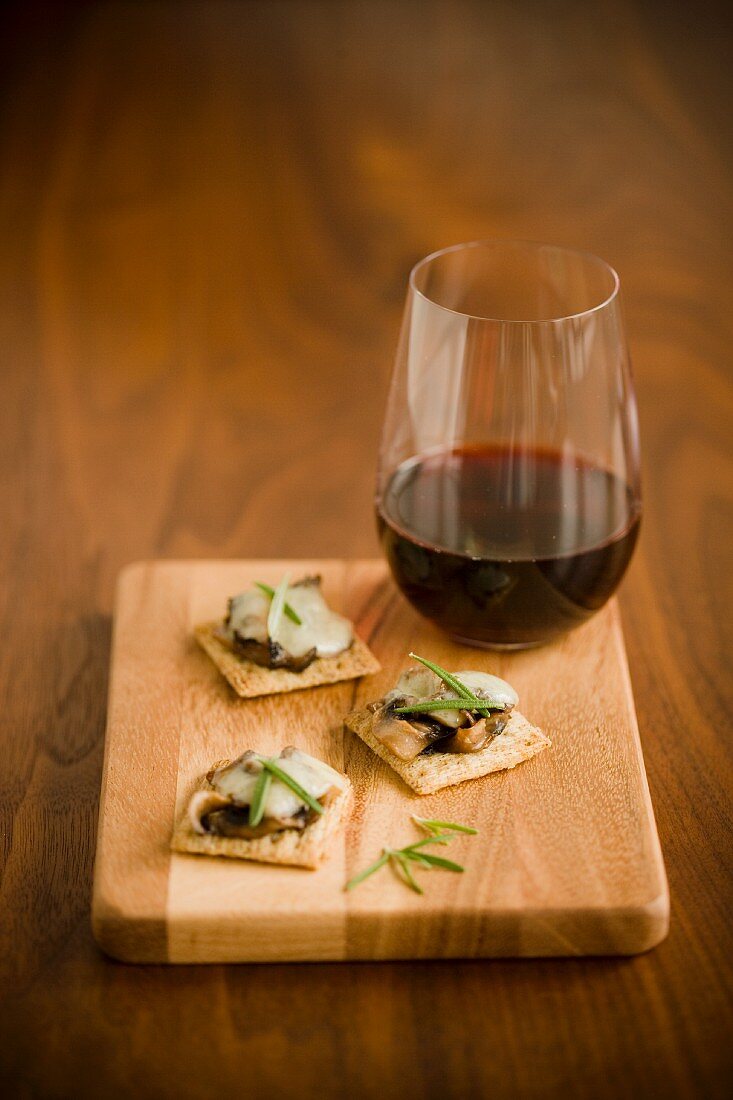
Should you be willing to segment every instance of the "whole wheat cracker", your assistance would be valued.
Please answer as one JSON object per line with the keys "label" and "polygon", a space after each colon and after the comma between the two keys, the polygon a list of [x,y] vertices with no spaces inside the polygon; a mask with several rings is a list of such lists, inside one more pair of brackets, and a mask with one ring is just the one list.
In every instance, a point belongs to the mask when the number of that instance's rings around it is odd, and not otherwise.
{"label": "whole wheat cracker", "polygon": [[177,825],[171,841],[171,850],[182,853],[226,857],[275,864],[317,869],[326,858],[333,839],[343,823],[350,804],[352,792],[351,783],[346,779],[347,788],[326,805],[323,813],[301,830],[290,829],[253,840],[196,833],[191,824],[186,809]]}
{"label": "whole wheat cracker", "polygon": [[334,656],[317,658],[300,673],[285,669],[271,669],[260,666],[249,660],[234,653],[216,635],[222,624],[218,622],[209,622],[198,625],[194,630],[196,640],[239,696],[243,698],[250,698],[293,691],[334,683],[359,677],[379,671],[381,666],[364,642],[356,636],[348,650]]}
{"label": "whole wheat cracker", "polygon": [[514,710],[503,732],[492,739],[486,747],[478,752],[465,754],[436,752],[419,756],[408,762],[402,761],[377,740],[372,731],[373,715],[368,709],[351,712],[345,719],[345,726],[358,736],[378,756],[400,775],[404,782],[420,795],[432,794],[443,788],[481,777],[497,771],[510,769],[529,759],[550,745],[551,741],[539,728],[532,726],[524,716]]}

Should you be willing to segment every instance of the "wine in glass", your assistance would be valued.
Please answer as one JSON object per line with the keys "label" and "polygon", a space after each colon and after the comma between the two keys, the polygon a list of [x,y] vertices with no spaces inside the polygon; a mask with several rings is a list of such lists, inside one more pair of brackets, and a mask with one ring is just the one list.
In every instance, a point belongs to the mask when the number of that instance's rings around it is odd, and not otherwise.
{"label": "wine in glass", "polygon": [[637,415],[616,274],[605,262],[587,253],[533,243],[495,241],[459,245],[428,256],[412,270],[381,444],[376,502],[380,539],[394,578],[412,606],[458,640],[487,647],[522,648],[548,642],[585,621],[609,599],[625,572],[637,539],[641,514]]}

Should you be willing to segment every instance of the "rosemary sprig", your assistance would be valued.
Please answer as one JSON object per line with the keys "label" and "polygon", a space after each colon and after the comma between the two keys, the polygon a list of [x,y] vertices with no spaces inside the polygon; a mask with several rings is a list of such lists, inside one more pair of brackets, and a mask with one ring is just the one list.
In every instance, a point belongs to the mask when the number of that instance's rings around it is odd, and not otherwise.
{"label": "rosemary sprig", "polygon": [[[461,709],[474,710],[485,719],[491,716],[486,701],[480,700],[473,692],[455,676],[437,664],[410,651],[409,656],[418,661],[435,673],[440,679],[462,699],[472,705]],[[503,705],[500,709],[504,709]]]}
{"label": "rosemary sprig", "polygon": [[411,705],[406,705],[394,708],[394,713],[427,712],[443,709],[448,710],[463,710],[470,709],[470,705],[468,700],[462,698],[460,699],[449,698],[442,700],[426,700],[417,702]]}
{"label": "rosemary sprig", "polygon": [[[461,710],[472,711],[480,709],[472,706],[469,700],[463,699],[446,699],[444,700],[427,700],[404,706],[394,708],[394,713],[398,714],[407,713],[428,713],[446,710]],[[505,705],[492,700],[480,700],[479,702],[484,708],[488,706],[495,710],[505,710]]]}
{"label": "rosemary sprig", "polygon": [[433,819],[426,819],[413,814],[412,819],[418,826],[426,830],[429,834],[433,835],[440,834],[441,830],[448,830],[457,833],[472,835],[477,835],[478,830],[472,827],[456,823]]}
{"label": "rosemary sprig", "polygon": [[[283,612],[289,619],[297,625],[302,625],[302,620],[292,606],[286,601],[283,606]],[[255,581],[254,584],[266,595],[272,600],[276,594],[276,590],[272,587],[264,583]]]}
{"label": "rosemary sprig", "polygon": [[324,808],[322,804],[312,796],[291,776],[281,768],[274,760],[264,757],[259,757],[260,761],[265,769],[284,784],[290,788],[301,800],[319,815],[324,813]]}
{"label": "rosemary sprig", "polygon": [[264,767],[257,780],[254,790],[250,807],[249,816],[249,825],[254,826],[259,825],[264,816],[266,800],[272,781],[274,775]]}
{"label": "rosemary sprig", "polygon": [[[390,862],[396,872],[409,888],[420,895],[424,893],[412,872],[411,863],[429,869],[438,868],[457,873],[464,873],[463,865],[422,850],[426,847],[434,844],[445,845],[455,838],[455,832],[475,833],[477,831],[467,826],[449,825],[454,834],[436,832],[400,849],[384,848],[378,859],[346,883],[344,890],[349,891]],[[416,819],[422,824],[423,819]]]}

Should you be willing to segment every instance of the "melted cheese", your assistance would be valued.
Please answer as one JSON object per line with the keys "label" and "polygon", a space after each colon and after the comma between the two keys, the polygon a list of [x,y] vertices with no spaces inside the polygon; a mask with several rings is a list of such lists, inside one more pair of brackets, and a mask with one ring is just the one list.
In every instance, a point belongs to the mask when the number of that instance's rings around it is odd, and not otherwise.
{"label": "melted cheese", "polygon": [[[412,668],[405,671],[400,677],[394,690],[385,697],[388,702],[400,696],[408,696],[420,701],[432,699],[454,699],[459,698],[458,694],[445,686],[436,674],[426,668]],[[490,674],[471,670],[455,672],[455,676],[472,691],[510,707],[516,706],[518,702],[518,694],[505,680]],[[432,711],[430,717],[451,728],[458,728],[461,711],[454,710]]]}
{"label": "melted cheese", "polygon": [[509,706],[516,706],[518,702],[518,695],[514,688],[506,681],[496,676],[487,673],[472,671],[460,671],[455,674],[458,679],[474,692],[479,692]]}
{"label": "melted cheese", "polygon": [[401,674],[394,690],[396,694],[409,696],[413,696],[420,700],[428,699],[435,693],[440,691],[443,686],[442,682],[437,675],[427,668],[421,666],[408,669]]}
{"label": "melted cheese", "polygon": [[[317,800],[334,786],[344,790],[345,778],[328,765],[298,750],[294,750],[287,756],[276,757],[276,761],[281,770],[292,776],[307,793]],[[250,805],[262,766],[256,763],[251,771],[248,765],[248,760],[239,761],[213,774],[211,782],[216,791],[241,806]],[[293,816],[307,804],[286,785],[273,776],[265,804],[265,817],[285,819]]]}
{"label": "melted cheese", "polygon": [[[349,621],[329,608],[317,584],[290,586],[287,591],[286,600],[301,620],[302,625],[297,625],[284,612],[272,639],[296,659],[315,649],[318,657],[333,656],[347,649],[353,641],[353,628]],[[267,622],[271,600],[257,588],[234,597],[231,605],[229,631],[232,636],[236,632],[241,637],[264,643],[269,641]]]}

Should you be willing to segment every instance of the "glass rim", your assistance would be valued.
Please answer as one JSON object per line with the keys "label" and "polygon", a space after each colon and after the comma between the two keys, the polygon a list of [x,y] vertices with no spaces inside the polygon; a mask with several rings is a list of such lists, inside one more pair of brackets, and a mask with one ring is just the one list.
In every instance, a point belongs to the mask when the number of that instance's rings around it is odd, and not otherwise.
{"label": "glass rim", "polygon": [[[526,239],[506,238],[485,238],[456,244],[435,250],[415,263],[410,272],[408,282],[410,290],[432,306],[458,317],[502,325],[531,325],[554,324],[588,317],[611,305],[619,295],[620,287],[620,278],[616,271],[609,263],[590,251]],[[442,304],[419,289],[416,284],[416,276],[422,268],[438,258],[454,252],[478,248],[488,249],[498,246],[522,246],[536,250],[548,249],[592,261],[604,269],[611,277],[613,284],[611,291],[602,301],[586,309],[556,317],[525,319],[495,317],[464,312]]]}

